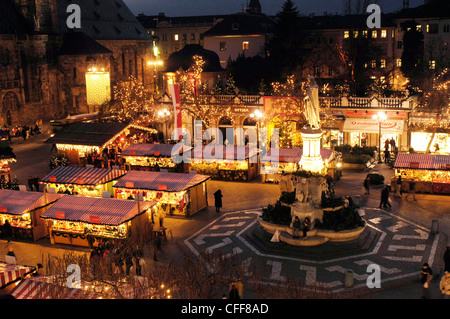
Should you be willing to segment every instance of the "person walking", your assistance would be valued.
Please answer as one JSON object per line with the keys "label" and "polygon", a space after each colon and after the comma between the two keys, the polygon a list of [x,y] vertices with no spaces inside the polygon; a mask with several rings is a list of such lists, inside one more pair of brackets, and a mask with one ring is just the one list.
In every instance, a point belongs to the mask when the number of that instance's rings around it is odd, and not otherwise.
{"label": "person walking", "polygon": [[396,183],[396,189],[395,196],[398,197],[402,197],[403,190],[402,189],[402,177],[403,176],[399,175],[395,183]]}
{"label": "person walking", "polygon": [[4,224],[2,228],[2,232],[4,236],[7,241],[7,243],[10,243],[12,239],[12,227],[8,220],[5,220]]}
{"label": "person walking", "polygon": [[297,215],[295,216],[293,224],[293,238],[298,240],[300,232],[301,228],[301,222]]}
{"label": "person walking", "polygon": [[432,278],[433,280],[432,270],[429,266],[428,263],[424,263],[421,269],[420,274],[420,281],[422,285],[422,298],[425,299],[429,298],[429,290],[431,282]]}
{"label": "person walking", "polygon": [[390,153],[388,149],[386,148],[384,153],[385,155],[384,162],[385,164],[389,164],[390,158]]}
{"label": "person walking", "polygon": [[220,212],[220,208],[222,207],[222,198],[223,196],[220,189],[214,193],[215,202],[216,212]]}
{"label": "person walking", "polygon": [[130,275],[130,270],[133,265],[133,262],[131,253],[127,252],[125,252],[124,257],[125,265],[126,269],[125,273],[127,274],[125,275]]}
{"label": "person walking", "polygon": [[450,272],[450,248],[448,245],[444,254],[443,261],[444,259],[444,271]]}
{"label": "person walking", "polygon": [[367,176],[365,179],[363,184],[366,191],[365,194],[367,194],[365,195],[370,194],[370,176]]}
{"label": "person walking", "polygon": [[409,191],[405,198],[405,200],[409,198],[408,197],[412,194],[413,196],[413,200],[416,201],[415,192],[415,186],[416,184],[413,178],[409,183]]}
{"label": "person walking", "polygon": [[29,176],[28,181],[27,179],[28,186],[30,191],[33,191],[34,182],[32,176]]}
{"label": "person walking", "polygon": [[389,202],[389,187],[386,185],[384,189],[382,190],[381,195],[381,199],[380,203],[379,208],[387,208],[387,207],[391,208],[391,204]]}
{"label": "person walking", "polygon": [[33,180],[34,185],[36,193],[37,192],[39,192],[39,177],[36,175]]}
{"label": "person walking", "polygon": [[445,272],[440,282],[440,290],[443,295],[444,299],[450,299],[450,272],[446,271]]}

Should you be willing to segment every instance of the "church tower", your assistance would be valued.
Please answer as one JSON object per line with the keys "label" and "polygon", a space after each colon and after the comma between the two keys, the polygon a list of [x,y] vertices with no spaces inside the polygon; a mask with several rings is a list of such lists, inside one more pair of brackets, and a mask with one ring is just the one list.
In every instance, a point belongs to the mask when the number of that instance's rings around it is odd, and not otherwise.
{"label": "church tower", "polygon": [[249,13],[260,14],[262,13],[262,8],[259,0],[250,0],[249,4],[248,4],[246,9],[244,11]]}

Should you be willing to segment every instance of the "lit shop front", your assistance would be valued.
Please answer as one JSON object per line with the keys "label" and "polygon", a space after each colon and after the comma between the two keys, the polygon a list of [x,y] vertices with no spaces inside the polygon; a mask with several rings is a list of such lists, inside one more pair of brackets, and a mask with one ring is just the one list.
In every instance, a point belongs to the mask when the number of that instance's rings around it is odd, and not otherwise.
{"label": "lit shop front", "polygon": [[[0,231],[3,229],[6,221],[11,225],[12,231],[12,238],[17,239],[22,239],[35,241],[45,236],[47,232],[45,225],[39,218],[52,204],[62,196],[57,194],[48,194],[36,192],[25,192],[13,190],[0,190]],[[4,232],[1,232],[0,237],[3,237]]]}
{"label": "lit shop front", "polygon": [[450,155],[428,154],[415,154],[399,153],[394,164],[395,174],[391,181],[391,184],[396,183],[400,175],[402,180],[402,189],[407,191],[409,188],[409,181],[414,180],[416,183],[416,192],[424,193],[445,194],[450,194]]}
{"label": "lit shop front", "polygon": [[[344,138],[344,144],[348,144],[352,146],[379,146],[381,141],[381,150],[384,150],[386,140],[394,139],[399,150],[407,146],[407,134],[405,122],[403,118],[405,114],[401,113],[393,115],[388,112],[384,119],[372,118],[377,116],[377,112],[367,112],[366,118],[356,117],[349,117],[348,114],[343,126]],[[356,113],[346,112],[353,115]]]}
{"label": "lit shop front", "polygon": [[169,215],[173,215],[190,216],[208,206],[206,182],[211,178],[208,176],[198,174],[139,171],[130,171],[114,185],[115,193],[115,197],[121,199],[133,199],[141,197],[145,201],[153,201],[161,204],[158,209],[164,214]]}
{"label": "lit shop front", "polygon": [[60,193],[74,195],[78,195],[90,197],[113,197],[113,185],[118,179],[126,174],[125,170],[116,169],[100,168],[77,167],[65,166],[59,166],[53,170],[40,180],[39,183],[46,185],[48,193]]}
{"label": "lit shop front", "polygon": [[150,128],[131,124],[113,123],[72,123],[65,126],[45,142],[55,144],[59,154],[65,154],[69,161],[70,165],[75,166],[96,165],[94,166],[105,167],[118,164],[118,154],[130,145],[134,143],[140,143],[145,142],[149,135],[157,133],[157,130]]}
{"label": "lit shop front", "polygon": [[259,156],[260,150],[252,146],[243,146],[229,145],[231,146],[213,145],[202,146],[202,151],[198,152],[195,148],[192,152],[192,156],[190,169],[198,173],[208,175],[213,179],[231,181],[248,181],[252,180],[259,175],[259,166],[260,168]]}
{"label": "lit shop front", "polygon": [[[433,133],[421,132],[411,132],[411,141],[410,145],[414,150],[416,152],[426,152],[429,144],[430,146],[429,151],[439,153],[450,153],[450,134],[446,133],[435,133],[433,137]],[[430,140],[433,139],[430,144]]]}
{"label": "lit shop front", "polygon": [[123,240],[129,238],[134,233],[138,233],[140,229],[144,231],[150,229],[152,210],[156,203],[150,201],[144,202],[125,200],[110,198],[93,198],[69,195],[65,195],[60,199],[49,209],[40,216],[47,221],[47,225],[49,230],[50,240],[52,244],[64,244],[87,247],[97,247],[100,243],[112,240]]}
{"label": "lit shop front", "polygon": [[178,144],[153,144],[145,143],[143,144],[133,144],[121,152],[120,156],[124,159],[125,165],[127,167],[131,170],[138,170],[159,171],[160,169],[164,169],[170,172],[183,173],[187,173],[189,170],[189,163],[182,162],[178,164],[173,158],[173,152],[181,153],[190,151],[191,147],[182,146],[181,148]]}

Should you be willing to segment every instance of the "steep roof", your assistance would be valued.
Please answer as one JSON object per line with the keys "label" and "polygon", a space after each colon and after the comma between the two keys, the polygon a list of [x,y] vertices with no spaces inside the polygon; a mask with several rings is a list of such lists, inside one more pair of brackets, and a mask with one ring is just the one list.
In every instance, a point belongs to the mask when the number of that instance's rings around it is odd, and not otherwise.
{"label": "steep roof", "polygon": [[203,36],[225,36],[248,35],[253,35],[266,34],[271,33],[274,25],[274,20],[268,16],[263,14],[239,13],[226,16],[220,22],[215,25],[209,30],[204,33],[203,32]]}
{"label": "steep roof", "polygon": [[58,7],[60,32],[63,34],[69,31],[66,23],[67,15],[65,13],[69,4],[76,4],[80,6],[81,10],[81,31],[92,37],[96,40],[147,40],[151,38],[143,26],[122,0],[75,0],[71,1],[57,1]]}
{"label": "steep roof", "polygon": [[85,55],[108,54],[112,54],[112,52],[108,49],[94,40],[94,39],[82,32],[69,32],[64,35],[63,39],[63,43],[59,51],[59,55]]}
{"label": "steep roof", "polygon": [[32,27],[19,11],[13,2],[13,0],[0,0],[0,34],[13,34],[17,35],[22,34],[33,34],[34,32]]}
{"label": "steep roof", "polygon": [[181,68],[185,70],[192,66],[194,62],[193,57],[196,55],[200,56],[204,59],[205,63],[203,68],[203,72],[221,72],[225,70],[220,66],[220,60],[217,54],[213,51],[204,49],[201,45],[197,44],[189,44],[182,47],[184,48],[171,54],[168,59],[167,66],[165,72],[176,72]]}
{"label": "steep roof", "polygon": [[412,8],[402,10],[398,12],[391,14],[393,18],[401,19],[436,18],[440,18],[444,17],[446,18],[450,17],[450,1],[446,0],[433,0],[423,5]]}

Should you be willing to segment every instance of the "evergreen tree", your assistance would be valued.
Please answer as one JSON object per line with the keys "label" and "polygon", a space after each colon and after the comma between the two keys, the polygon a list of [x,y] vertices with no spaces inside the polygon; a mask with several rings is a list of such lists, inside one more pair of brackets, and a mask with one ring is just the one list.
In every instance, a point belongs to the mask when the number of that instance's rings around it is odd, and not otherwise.
{"label": "evergreen tree", "polygon": [[303,58],[305,55],[302,48],[302,41],[303,37],[300,25],[300,15],[292,0],[287,0],[283,5],[281,11],[276,16],[276,20],[273,37],[269,44],[269,51],[271,59],[278,62],[280,65],[281,71],[286,75],[291,75],[297,68],[303,64]]}
{"label": "evergreen tree", "polygon": [[403,40],[403,50],[401,58],[402,63],[401,66],[401,70],[405,76],[409,79],[409,83],[410,89],[416,88],[420,88],[426,75],[425,73],[424,60],[424,35],[417,28],[417,22],[409,20],[401,24],[402,29],[404,33]]}

